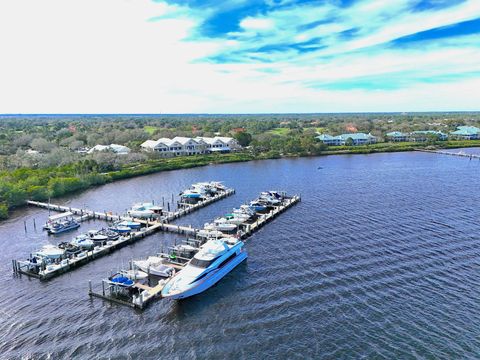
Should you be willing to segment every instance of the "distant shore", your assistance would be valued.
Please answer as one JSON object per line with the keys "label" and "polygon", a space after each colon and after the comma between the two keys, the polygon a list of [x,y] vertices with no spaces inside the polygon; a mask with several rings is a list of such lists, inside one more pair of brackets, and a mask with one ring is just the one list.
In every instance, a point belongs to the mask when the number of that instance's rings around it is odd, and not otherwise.
{"label": "distant shore", "polygon": [[[261,153],[257,154],[247,151],[225,154],[203,155],[150,160],[144,162],[126,166],[120,170],[102,173],[93,172],[86,174],[78,174],[75,169],[75,165],[49,169],[19,169],[12,172],[10,183],[3,186],[11,186],[11,192],[10,201],[2,203],[0,218],[8,219],[8,211],[25,205],[26,200],[44,201],[48,199],[67,195],[78,192],[100,185],[116,181],[159,172],[191,168],[210,165],[258,160],[335,155],[347,155],[413,151],[418,148],[431,149],[442,149],[480,147],[480,140],[471,140],[469,141],[445,141],[432,144],[422,143],[381,143],[359,146],[345,146],[331,147],[319,153],[313,154],[306,153],[288,154],[283,154],[276,152]],[[17,187],[26,178],[42,178],[51,172],[58,174],[46,184],[40,180],[38,184],[32,185],[25,189]]]}

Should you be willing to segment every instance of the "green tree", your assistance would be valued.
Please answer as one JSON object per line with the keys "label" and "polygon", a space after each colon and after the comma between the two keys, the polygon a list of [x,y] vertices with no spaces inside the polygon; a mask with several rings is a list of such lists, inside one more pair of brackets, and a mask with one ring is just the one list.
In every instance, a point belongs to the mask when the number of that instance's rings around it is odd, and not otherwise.
{"label": "green tree", "polygon": [[1,202],[3,203],[0,203],[0,219],[7,219],[8,217],[8,207],[6,203],[5,202]]}
{"label": "green tree", "polygon": [[252,140],[252,136],[250,133],[246,132],[239,132],[234,135],[234,137],[242,147],[248,146],[251,142]]}

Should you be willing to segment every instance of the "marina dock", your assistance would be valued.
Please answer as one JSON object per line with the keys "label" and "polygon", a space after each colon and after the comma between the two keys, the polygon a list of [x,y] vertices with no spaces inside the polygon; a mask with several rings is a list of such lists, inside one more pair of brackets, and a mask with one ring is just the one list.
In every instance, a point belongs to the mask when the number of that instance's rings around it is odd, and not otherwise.
{"label": "marina dock", "polygon": [[434,150],[420,149],[416,149],[415,151],[431,153],[453,156],[463,157],[471,159],[480,159],[480,155],[478,154],[469,154],[462,151],[456,152],[449,151],[443,150]]}
{"label": "marina dock", "polygon": [[[91,281],[89,281],[89,296],[138,309],[143,309],[156,299],[161,298],[161,292],[166,282],[165,280],[161,280],[152,286],[149,286],[137,281],[134,284],[129,290],[112,284],[108,279],[103,279],[101,283],[101,292],[96,292],[93,288]],[[279,215],[294,205],[301,201],[301,197],[297,195],[289,197],[285,197],[280,204],[271,207],[268,212],[261,214],[253,221],[240,224],[236,237],[246,240],[256,231],[274,219]],[[180,226],[169,224],[158,224],[165,231],[170,231],[193,237],[194,241],[198,241],[200,245],[208,239],[200,239],[197,235],[200,230],[189,227]],[[168,265],[180,271],[189,259],[183,259],[183,263],[176,262],[171,260],[170,254],[162,253],[156,255],[166,259]],[[133,263],[130,263],[130,270],[133,270]],[[224,234],[225,238],[232,235]]]}
{"label": "marina dock", "polygon": [[[226,189],[214,195],[201,200],[194,204],[179,203],[179,208],[175,211],[170,211],[160,220],[155,220],[133,219],[144,226],[138,231],[132,232],[125,236],[120,236],[118,240],[110,241],[106,244],[81,253],[81,256],[76,256],[63,260],[59,263],[51,266],[39,265],[40,271],[33,271],[29,265],[25,265],[19,260],[12,260],[13,273],[18,274],[22,274],[43,280],[47,280],[76,268],[87,263],[146,237],[147,236],[159,231],[168,231],[188,235],[194,235],[197,230],[190,227],[170,224],[170,222],[234,194],[235,189]],[[122,221],[131,219],[130,217],[115,215],[110,212],[101,212],[47,203],[32,201],[26,202],[32,206],[37,206],[54,211],[63,212],[69,212],[79,216],[79,221],[85,221],[89,219],[97,219],[107,221]]]}

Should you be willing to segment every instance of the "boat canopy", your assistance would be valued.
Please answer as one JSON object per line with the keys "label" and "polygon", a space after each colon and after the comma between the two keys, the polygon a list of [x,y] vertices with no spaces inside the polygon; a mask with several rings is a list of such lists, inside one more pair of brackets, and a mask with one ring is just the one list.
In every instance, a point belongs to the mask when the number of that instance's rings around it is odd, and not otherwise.
{"label": "boat canopy", "polygon": [[49,216],[48,220],[52,221],[60,219],[71,216],[73,216],[73,213],[71,212],[65,212],[60,214]]}

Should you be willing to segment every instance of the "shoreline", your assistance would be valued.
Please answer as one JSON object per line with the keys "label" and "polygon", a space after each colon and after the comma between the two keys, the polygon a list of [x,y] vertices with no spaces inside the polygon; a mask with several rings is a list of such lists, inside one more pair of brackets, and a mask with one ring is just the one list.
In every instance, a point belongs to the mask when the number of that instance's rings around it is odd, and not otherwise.
{"label": "shoreline", "polygon": [[[242,152],[222,154],[194,156],[149,160],[145,162],[132,165],[119,170],[103,173],[91,174],[99,180],[90,183],[85,183],[78,187],[71,190],[66,190],[61,193],[51,197],[43,196],[29,198],[26,200],[35,200],[40,201],[49,199],[54,199],[80,192],[102,185],[120,180],[158,173],[164,171],[169,171],[194,168],[217,164],[223,164],[239,162],[247,162],[257,160],[269,160],[308,157],[316,157],[338,155],[365,155],[379,153],[414,151],[419,148],[435,150],[444,149],[463,148],[480,147],[480,140],[470,140],[466,141],[449,141],[444,143],[434,144],[402,143],[383,143],[350,147],[337,147],[336,149],[326,150],[316,154],[280,154],[276,152],[264,153],[256,155],[251,153]],[[20,209],[27,205],[26,202],[9,207],[8,211]],[[10,213],[8,216],[0,220],[8,220]]]}

